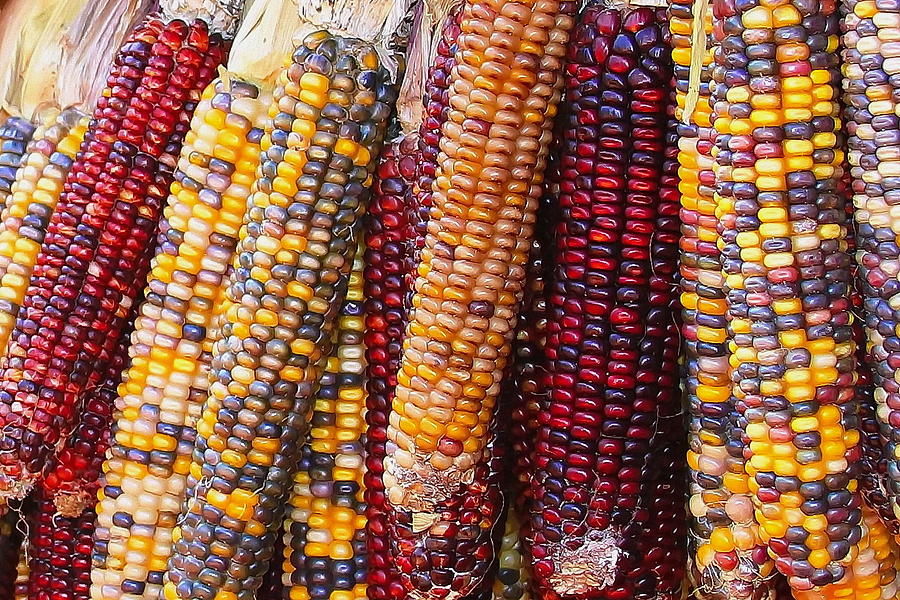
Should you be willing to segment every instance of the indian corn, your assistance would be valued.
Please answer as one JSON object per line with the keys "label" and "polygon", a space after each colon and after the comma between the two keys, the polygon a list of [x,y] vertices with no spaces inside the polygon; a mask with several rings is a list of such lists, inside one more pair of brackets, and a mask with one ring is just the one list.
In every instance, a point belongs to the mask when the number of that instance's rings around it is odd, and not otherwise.
{"label": "indian corn", "polygon": [[179,159],[160,228],[159,245],[148,280],[144,301],[140,305],[129,352],[131,363],[118,390],[116,422],[110,455],[103,467],[105,482],[100,494],[93,575],[93,600],[117,600],[122,597],[155,600],[161,595],[164,571],[171,553],[172,535],[184,500],[198,417],[207,395],[212,349],[218,336],[216,320],[223,309],[228,274],[257,167],[271,96],[253,85],[234,78],[209,84],[196,110]]}
{"label": "indian corn", "polygon": [[5,350],[28,287],[30,278],[54,210],[62,193],[66,177],[73,164],[88,126],[89,118],[73,108],[61,112],[55,123],[43,130],[31,144],[32,150],[23,159],[22,164],[10,189],[10,196],[0,222],[0,306],[0,349]]}
{"label": "indian corn", "polygon": [[560,221],[556,228],[555,276],[548,300],[547,371],[544,382],[550,395],[538,416],[540,426],[535,446],[531,530],[534,575],[540,592],[549,598],[577,595],[617,598],[664,593],[665,583],[641,561],[653,485],[641,477],[647,469],[660,413],[667,414],[674,399],[674,375],[663,370],[674,358],[672,291],[677,230],[677,193],[665,169],[670,69],[665,48],[664,12],[648,8],[608,8],[588,7],[569,46],[559,186]]}
{"label": "indian corn", "polygon": [[836,92],[838,25],[834,4],[793,2],[781,6],[715,3],[714,29],[720,37],[720,49],[716,54],[714,116],[721,248],[729,319],[728,329],[733,388],[747,460],[746,467],[762,538],[795,592],[811,591],[843,579],[861,536],[861,501],[854,472],[859,455],[859,434],[853,386],[856,380],[850,309],[850,258],[847,252],[845,202],[839,192],[842,159]]}
{"label": "indian corn", "polygon": [[294,482],[284,527],[284,568],[287,600],[365,600],[368,576],[366,505],[364,501],[366,388],[365,383],[366,364],[364,339],[363,252],[361,248],[355,257],[346,296],[338,315],[332,345],[315,397],[309,437]]}
{"label": "indian corn", "polygon": [[8,352],[0,364],[0,397],[3,434],[0,444],[0,487],[4,496],[19,498],[28,492],[54,450],[62,444],[77,418],[77,398],[98,380],[103,368],[110,360],[131,304],[145,283],[137,277],[144,265],[171,178],[182,137],[200,95],[224,57],[224,46],[219,33],[210,34],[206,24],[199,20],[189,24],[177,19],[166,23],[153,16],[142,23],[122,47],[83,142],[81,153],[66,178],[66,188],[52,216],[16,326],[10,336]]}
{"label": "indian corn", "polygon": [[329,347],[335,318],[346,291],[366,200],[395,93],[372,45],[359,39],[333,35],[324,30],[309,34],[294,53],[281,76],[262,145],[262,157],[236,255],[223,336],[213,351],[210,393],[199,420],[186,508],[177,531],[164,594],[167,600],[210,599],[218,593],[235,594],[239,600],[252,597],[268,567],[267,549],[271,548],[312,411],[312,400]]}
{"label": "indian corn", "polygon": [[10,116],[0,127],[0,205],[6,206],[17,171],[26,152],[26,148],[35,130],[35,125],[22,117]]}
{"label": "indian corn", "polygon": [[366,534],[368,553],[368,584],[367,593],[372,600],[386,600],[404,594],[391,558],[388,536],[387,509],[382,477],[385,452],[387,421],[393,399],[404,331],[408,318],[405,303],[408,294],[409,258],[410,251],[407,247],[411,185],[417,161],[415,153],[416,135],[407,135],[401,140],[385,147],[379,163],[368,211],[364,274],[365,289],[366,408],[365,417],[367,425],[365,444],[366,466],[365,480]]}

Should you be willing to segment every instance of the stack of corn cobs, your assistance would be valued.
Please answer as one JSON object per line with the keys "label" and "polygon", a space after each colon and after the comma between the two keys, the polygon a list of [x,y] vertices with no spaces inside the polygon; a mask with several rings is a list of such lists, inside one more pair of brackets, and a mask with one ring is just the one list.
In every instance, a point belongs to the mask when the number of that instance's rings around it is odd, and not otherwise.
{"label": "stack of corn cobs", "polygon": [[[0,61],[23,55],[30,24],[46,18],[84,32],[87,18],[137,19],[106,71],[106,88],[79,106],[0,106],[0,600],[683,600],[900,600],[900,2],[886,0],[656,0],[321,0],[105,0],[70,18],[57,0],[40,9],[0,2]],[[100,41],[56,33],[63,62]],[[29,87],[13,74],[1,85]]]}

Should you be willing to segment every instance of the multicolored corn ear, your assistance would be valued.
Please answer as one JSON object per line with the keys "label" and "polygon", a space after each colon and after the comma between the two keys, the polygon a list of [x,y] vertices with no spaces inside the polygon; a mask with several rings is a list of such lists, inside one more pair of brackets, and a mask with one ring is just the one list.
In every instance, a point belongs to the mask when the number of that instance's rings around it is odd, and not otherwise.
{"label": "multicolored corn ear", "polygon": [[92,540],[96,517],[93,509],[89,508],[77,517],[72,518],[59,515],[52,499],[39,490],[27,514],[29,534],[28,559],[28,600],[90,600],[90,580]]}
{"label": "multicolored corn ear", "polygon": [[67,109],[62,112],[53,124],[39,132],[30,145],[32,149],[24,158],[10,189],[10,196],[0,218],[0,352],[5,351],[11,333],[28,288],[31,275],[47,231],[50,220],[62,193],[66,177],[74,162],[89,123],[89,118],[76,109]]}
{"label": "multicolored corn ear", "polygon": [[898,580],[898,569],[900,565],[898,549],[890,534],[878,517],[867,505],[862,508],[863,517],[862,526],[863,534],[854,551],[854,556],[849,563],[844,576],[840,581],[825,586],[819,590],[793,591],[793,600],[836,600],[850,598],[865,598],[875,600],[891,600],[900,597],[900,580]]}
{"label": "multicolored corn ear", "polygon": [[521,534],[522,523],[517,515],[517,510],[511,501],[508,506],[505,518],[505,527],[498,555],[498,569],[492,588],[492,600],[530,600],[532,596],[530,586],[530,566],[524,550]]}
{"label": "multicolored corn ear", "polygon": [[63,447],[47,466],[40,484],[44,498],[50,499],[61,517],[77,518],[88,508],[93,509],[101,483],[100,478],[103,462],[112,437],[111,428],[113,417],[113,408],[117,395],[116,391],[121,380],[123,371],[128,366],[128,344],[134,316],[132,313],[127,329],[121,334],[118,348],[107,366],[106,371],[98,386],[85,391],[80,401],[81,405],[80,422]]}
{"label": "multicolored corn ear", "polygon": [[654,485],[646,478],[660,414],[678,413],[675,397],[674,273],[677,248],[677,189],[666,167],[671,69],[666,50],[665,12],[647,8],[614,9],[597,6],[586,9],[569,45],[559,184],[560,221],[556,228],[555,277],[548,301],[547,370],[544,382],[550,395],[540,411],[532,488],[531,547],[536,585],[546,598],[573,596],[628,597],[667,592],[664,582],[644,564],[641,552],[650,540],[641,534],[648,525]]}
{"label": "multicolored corn ear", "polygon": [[285,600],[366,600],[368,575],[366,508],[364,497],[366,414],[366,371],[363,278],[363,247],[359,247],[355,256],[345,298],[338,315],[331,348],[315,397],[308,443],[304,447],[290,498],[284,526],[284,566]]}
{"label": "multicolored corn ear", "polygon": [[177,157],[192,112],[224,56],[224,45],[219,34],[210,34],[204,22],[163,21],[149,17],[122,46],[77,158],[67,176],[64,191],[54,212],[32,274],[30,285],[0,368],[0,418],[3,434],[0,444],[0,487],[4,496],[18,498],[27,493],[55,450],[62,445],[77,420],[77,398],[98,382],[113,353],[131,306],[144,284],[138,276],[148,258],[145,249],[152,244]]}
{"label": "multicolored corn ear", "polygon": [[190,473],[188,500],[178,528],[164,593],[167,600],[183,600],[235,595],[238,600],[252,598],[268,568],[268,559],[313,410],[313,399],[328,353],[338,311],[346,293],[364,210],[395,93],[372,45],[357,38],[333,35],[324,30],[306,36],[281,75],[270,114],[273,120],[264,137],[262,157],[236,255],[222,337],[213,351],[210,393],[197,426],[197,438]]}
{"label": "multicolored corn ear", "polygon": [[900,158],[893,156],[900,145],[900,121],[894,111],[891,45],[900,33],[900,9],[888,3],[852,0],[845,0],[841,5],[845,16],[843,22],[843,43],[844,101],[847,123],[851,185],[855,210],[857,249],[856,253],[871,363],[877,416],[884,434],[887,490],[894,513],[900,515],[900,436],[895,425],[900,414],[900,384],[896,379],[897,361],[900,356],[900,338],[896,331],[900,315],[893,306],[900,291],[897,275],[900,258],[892,208],[900,198],[900,172],[894,169]]}
{"label": "multicolored corn ear", "polygon": [[366,392],[365,481],[366,533],[368,560],[368,596],[373,600],[386,600],[403,596],[403,592],[391,556],[388,536],[387,509],[382,477],[388,419],[393,399],[401,352],[403,333],[407,323],[407,308],[404,304],[409,292],[407,287],[410,265],[407,243],[409,231],[408,208],[416,165],[416,136],[411,134],[385,147],[379,162],[367,216],[364,280],[365,312]]}
{"label": "multicolored corn ear", "polygon": [[[466,3],[462,16],[456,67],[451,71],[448,119],[442,128],[441,157],[433,187],[432,216],[415,285],[413,308],[397,384],[397,400],[390,416],[388,454],[384,478],[390,504],[405,511],[430,512],[472,483],[489,438],[488,434],[524,288],[525,266],[530,245],[550,134],[544,125],[555,116],[557,97],[554,91],[564,49],[555,50],[567,41],[571,18],[559,19],[569,5],[551,0],[530,5],[502,0]],[[482,58],[492,31],[503,40],[506,49],[487,61]],[[503,20],[499,30],[492,24],[495,17]]]}
{"label": "multicolored corn ear", "polygon": [[23,540],[19,547],[18,560],[15,570],[15,585],[14,590],[15,596],[15,600],[27,600],[29,595],[29,587],[30,571],[27,558],[27,541]]}
{"label": "multicolored corn ear", "polygon": [[10,116],[0,126],[0,205],[5,206],[8,201],[16,174],[26,153],[26,148],[36,129],[35,125],[22,117]]}
{"label": "multicolored corn ear", "polygon": [[[862,538],[860,497],[856,479],[860,434],[854,393],[856,360],[852,329],[850,257],[847,250],[847,219],[841,187],[843,153],[840,149],[837,64],[838,24],[835,4],[794,2],[781,6],[714,3],[714,29],[721,42],[716,54],[714,119],[722,260],[727,298],[733,388],[757,518],[762,538],[795,592],[816,592],[844,578]],[[745,40],[773,40],[761,46]],[[772,51],[756,60],[764,46]]]}
{"label": "multicolored corn ear", "polygon": [[[711,73],[715,41],[712,36],[712,3],[687,0],[672,3],[669,9],[674,68],[681,205],[680,276],[682,313],[682,341],[689,427],[687,460],[690,471],[689,534],[691,591],[703,600],[772,598],[774,564],[760,538],[749,491],[741,441],[729,435],[735,411],[731,389],[726,321],[727,310],[716,214],[711,92]],[[695,97],[690,97],[692,73],[697,86]]]}
{"label": "multicolored corn ear", "polygon": [[108,460],[103,464],[104,483],[100,493],[92,572],[94,600],[142,599],[155,600],[161,595],[163,576],[171,551],[173,531],[184,500],[197,419],[207,395],[213,345],[218,338],[217,320],[223,313],[229,271],[259,160],[261,141],[272,97],[252,85],[234,78],[209,84],[196,109],[179,158],[161,223],[157,252],[151,264],[144,301],[140,304],[129,351],[131,363],[118,390],[113,437]]}

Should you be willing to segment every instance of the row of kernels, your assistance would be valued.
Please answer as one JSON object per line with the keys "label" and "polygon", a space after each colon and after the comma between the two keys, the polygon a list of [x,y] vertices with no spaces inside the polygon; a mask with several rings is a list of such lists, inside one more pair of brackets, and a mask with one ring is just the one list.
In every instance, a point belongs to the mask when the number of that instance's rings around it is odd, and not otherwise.
{"label": "row of kernels", "polygon": [[35,131],[36,127],[33,123],[21,117],[9,116],[0,127],[0,205],[5,206],[11,192],[11,188],[26,151],[27,146]]}
{"label": "row of kernels", "polygon": [[284,581],[288,600],[365,600],[367,584],[366,506],[364,500],[366,413],[364,324],[363,309],[363,252],[361,247],[355,256],[346,295],[338,316],[330,355],[327,360],[314,401],[310,432],[296,473],[284,526]]}

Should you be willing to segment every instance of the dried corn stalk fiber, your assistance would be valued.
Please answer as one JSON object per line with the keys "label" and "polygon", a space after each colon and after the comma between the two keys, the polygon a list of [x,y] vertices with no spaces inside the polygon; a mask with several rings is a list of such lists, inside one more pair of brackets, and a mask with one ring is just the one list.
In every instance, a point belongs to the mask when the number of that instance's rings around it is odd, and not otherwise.
{"label": "dried corn stalk fiber", "polygon": [[322,28],[305,36],[281,74],[270,114],[273,120],[263,140],[263,153],[236,255],[222,337],[213,350],[210,393],[199,420],[187,501],[175,542],[165,590],[166,599],[198,599],[231,593],[241,600],[253,597],[267,569],[282,511],[312,415],[312,401],[329,349],[337,312],[345,296],[373,172],[396,93],[376,50],[385,28],[406,7],[392,2],[333,4],[300,3],[299,8],[309,29]]}
{"label": "dried corn stalk fiber", "polygon": [[119,388],[114,439],[104,470],[105,480],[98,509],[92,597],[96,600],[111,600],[125,597],[155,600],[161,596],[164,571],[172,551],[173,533],[185,496],[197,422],[208,391],[211,357],[224,311],[228,275],[259,162],[260,148],[275,85],[273,58],[249,62],[243,57],[284,48],[298,22],[292,1],[256,3],[237,33],[227,71],[207,87],[192,119],[163,214],[158,249],[149,278],[145,301],[140,306],[130,352],[132,362]]}
{"label": "dried corn stalk fiber", "polygon": [[367,598],[368,565],[366,531],[366,506],[364,499],[366,408],[363,285],[363,246],[354,258],[346,295],[338,314],[331,347],[314,400],[308,443],[303,448],[299,469],[295,475],[284,525],[284,581],[286,585],[286,600],[363,600]]}
{"label": "dried corn stalk fiber", "polygon": [[8,409],[3,416],[3,440],[0,455],[0,487],[4,496],[21,497],[28,492],[49,457],[62,444],[77,419],[77,400],[84,390],[96,384],[111,355],[134,299],[144,285],[139,276],[149,258],[145,250],[155,236],[157,222],[192,112],[224,56],[224,46],[220,32],[211,33],[202,19],[188,24],[178,19],[165,22],[153,16],[142,23],[125,43],[109,77],[108,90],[96,108],[78,159],[66,178],[67,187],[52,217],[17,324],[11,335],[8,352],[0,366],[0,400]]}
{"label": "dried corn stalk fiber", "polygon": [[406,243],[409,235],[408,211],[417,161],[417,136],[409,134],[386,146],[380,158],[366,220],[364,285],[365,307],[366,397],[365,478],[366,532],[368,559],[368,597],[374,600],[402,597],[403,589],[391,557],[388,535],[387,508],[382,478],[387,426],[392,403],[407,316],[405,301],[409,292],[407,284],[410,267]]}
{"label": "dried corn stalk fiber", "polygon": [[66,177],[73,164],[88,126],[89,118],[76,109],[66,109],[48,126],[37,131],[10,188],[10,198],[0,217],[0,351],[4,352],[26,294],[33,269],[46,234],[50,219],[62,193]]}
{"label": "dried corn stalk fiber", "polygon": [[[547,147],[541,137],[550,137],[543,124],[556,113],[554,85],[562,63],[550,50],[567,41],[571,19],[556,20],[565,4],[551,0],[530,5],[500,0],[466,3],[455,69],[451,72],[448,119],[444,124],[433,198],[432,219],[423,252],[396,392],[397,400],[389,422],[385,481],[389,501],[397,509],[428,514],[472,483],[480,460],[485,461],[488,431],[506,364],[525,279],[524,264],[530,246]],[[492,35],[505,45],[484,61],[482,53]]]}
{"label": "dried corn stalk fiber", "polygon": [[[852,573],[855,546],[877,542],[863,536],[856,472],[860,455],[858,421],[853,387],[856,380],[850,309],[850,258],[846,250],[847,217],[840,188],[842,174],[837,97],[838,22],[834,4],[796,2],[782,6],[716,5],[713,30],[721,37],[714,72],[718,213],[728,308],[733,390],[740,415],[741,435],[748,441],[746,466],[762,538],[795,592],[834,593],[828,584],[844,585]],[[758,44],[747,44],[745,40],[769,39],[767,58],[755,59]]]}
{"label": "dried corn stalk fiber", "polygon": [[96,517],[92,507],[72,518],[59,515],[52,499],[39,489],[26,513],[29,531],[27,600],[88,600],[90,596],[90,582],[92,537]]}
{"label": "dried corn stalk fiber", "polygon": [[754,518],[741,441],[730,436],[735,409],[731,389],[728,343],[726,333],[726,302],[717,229],[711,112],[711,74],[713,55],[712,20],[713,6],[704,0],[687,0],[671,3],[670,12],[677,109],[681,204],[680,278],[682,313],[682,340],[685,356],[684,375],[688,401],[689,435],[688,465],[690,469],[690,574],[694,593],[703,600],[772,598],[775,593],[773,583],[774,562],[769,558]]}
{"label": "dried corn stalk fiber", "polygon": [[550,394],[539,415],[540,428],[535,445],[531,531],[534,577],[541,593],[549,598],[588,595],[601,598],[638,597],[672,594],[681,582],[671,582],[651,570],[641,555],[651,541],[645,534],[655,485],[644,476],[651,458],[660,416],[673,412],[675,377],[664,370],[677,352],[672,303],[677,237],[677,189],[666,166],[670,67],[666,47],[665,12],[649,8],[593,6],[585,12],[569,46],[565,121],[559,184],[560,223],[557,227],[555,278],[548,302],[547,371],[544,382]]}
{"label": "dried corn stalk fiber", "polygon": [[105,75],[123,41],[134,28],[158,3],[154,0],[106,0],[102,2],[86,2],[67,29],[60,45],[61,52],[52,103],[60,107],[94,107],[105,85]]}
{"label": "dried corn stalk fiber", "polygon": [[891,208],[900,198],[900,172],[894,169],[900,158],[895,155],[900,147],[900,119],[895,113],[894,90],[897,86],[892,77],[893,55],[883,50],[900,40],[900,8],[881,2],[848,0],[842,3],[845,15],[843,26],[845,91],[844,99],[849,137],[849,158],[858,248],[856,255],[863,297],[863,305],[875,393],[876,413],[885,436],[885,458],[887,462],[887,490],[895,516],[900,514],[900,430],[896,427],[900,409],[900,383],[896,380],[897,358],[900,354],[900,337],[895,330],[900,316],[894,305],[900,291],[900,282],[897,277],[900,263],[900,249],[897,245],[897,226]]}

